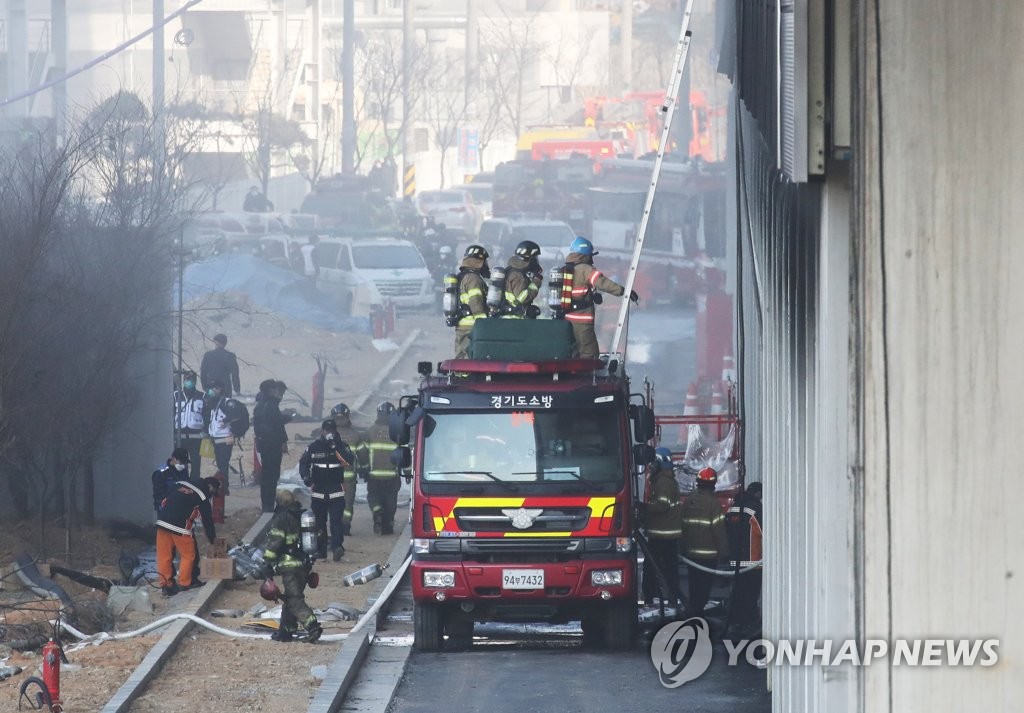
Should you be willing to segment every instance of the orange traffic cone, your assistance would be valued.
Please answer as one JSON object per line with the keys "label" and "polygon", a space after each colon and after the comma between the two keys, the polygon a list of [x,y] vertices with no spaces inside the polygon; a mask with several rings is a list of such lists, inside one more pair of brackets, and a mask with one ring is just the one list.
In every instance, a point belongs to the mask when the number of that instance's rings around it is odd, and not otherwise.
{"label": "orange traffic cone", "polygon": [[[688,388],[683,411],[683,417],[694,416],[699,415],[699,407],[697,384],[692,381]],[[680,442],[684,444],[688,444],[688,436],[689,424],[685,423],[680,427]]]}

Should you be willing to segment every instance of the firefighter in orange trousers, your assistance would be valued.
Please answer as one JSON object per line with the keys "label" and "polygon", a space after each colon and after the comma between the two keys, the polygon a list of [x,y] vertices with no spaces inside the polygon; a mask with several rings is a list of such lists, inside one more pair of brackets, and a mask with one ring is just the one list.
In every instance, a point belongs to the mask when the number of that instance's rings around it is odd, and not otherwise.
{"label": "firefighter in orange trousers", "polygon": [[716,570],[719,559],[726,557],[728,552],[728,544],[724,513],[715,493],[717,474],[714,469],[707,467],[698,472],[696,490],[686,498],[681,514],[682,546],[684,556],[695,564],[690,564],[688,572],[689,588],[688,616],[702,616],[716,575],[704,570]]}
{"label": "firefighter in orange trousers", "polygon": [[[598,254],[590,240],[578,236],[570,245],[564,272],[568,275],[571,269],[572,280],[571,299],[563,297],[562,309],[565,317],[572,325],[575,342],[574,355],[579,358],[597,359],[600,351],[595,331],[595,305],[602,302],[597,290],[621,297],[625,291],[624,287],[606,277],[593,266],[593,256]],[[631,291],[629,299],[639,305],[639,296],[635,291]]]}
{"label": "firefighter in orange trousers", "polygon": [[[181,480],[176,482],[165,498],[158,513],[156,541],[157,557],[157,568],[160,578],[160,585],[165,596],[172,596],[180,591],[202,586],[204,582],[193,578],[193,568],[198,554],[192,534],[192,529],[196,518],[201,517],[208,541],[213,544],[216,536],[210,500],[220,492],[220,481],[211,476],[196,482]],[[174,583],[173,557],[176,549],[180,555],[179,572],[180,582]]]}
{"label": "firefighter in orange trousers", "polygon": [[681,511],[680,495],[673,468],[670,449],[663,447],[655,449],[656,457],[651,466],[652,470],[650,499],[644,506],[647,537],[653,561],[645,564],[643,595],[646,604],[653,604],[654,593],[661,590],[654,569],[655,565],[664,578],[668,591],[661,594],[670,606],[677,606],[679,598],[679,539],[681,535],[680,517]]}
{"label": "firefighter in orange trousers", "polygon": [[470,336],[474,323],[478,319],[487,317],[486,293],[488,288],[485,281],[491,276],[487,261],[489,254],[481,245],[469,245],[465,252],[458,275],[459,313],[457,324],[454,349],[456,358],[467,358],[470,345]]}

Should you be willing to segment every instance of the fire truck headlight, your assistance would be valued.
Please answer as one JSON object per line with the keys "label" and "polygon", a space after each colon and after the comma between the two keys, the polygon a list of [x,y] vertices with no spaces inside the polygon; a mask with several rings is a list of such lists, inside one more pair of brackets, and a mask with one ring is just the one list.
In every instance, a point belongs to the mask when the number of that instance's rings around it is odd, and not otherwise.
{"label": "fire truck headlight", "polygon": [[591,582],[592,586],[601,586],[622,585],[622,569],[615,570],[596,570],[591,572]]}
{"label": "fire truck headlight", "polygon": [[615,541],[615,552],[622,553],[630,552],[632,548],[632,538],[628,537],[617,537]]}
{"label": "fire truck headlight", "polygon": [[430,552],[431,539],[423,538],[414,538],[411,543],[412,545],[412,550],[414,554],[426,554]]}
{"label": "fire truck headlight", "polygon": [[427,571],[423,573],[423,586],[427,588],[440,588],[453,587],[455,584],[455,573],[452,571]]}

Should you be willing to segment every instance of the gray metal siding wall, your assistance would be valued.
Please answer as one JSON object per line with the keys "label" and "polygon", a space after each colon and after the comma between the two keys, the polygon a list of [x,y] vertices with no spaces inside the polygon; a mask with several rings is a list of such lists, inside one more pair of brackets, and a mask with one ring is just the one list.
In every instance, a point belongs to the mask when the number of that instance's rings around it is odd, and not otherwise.
{"label": "gray metal siding wall", "polygon": [[[771,639],[822,638],[828,634],[843,639],[856,635],[854,604],[853,484],[849,475],[847,439],[848,408],[849,188],[843,174],[823,184],[791,184],[776,171],[769,147],[750,114],[742,110],[741,134],[737,142],[743,194],[740,201],[744,281],[745,379],[748,477],[765,481],[766,531],[764,612],[766,636]],[[774,711],[852,711],[857,682],[845,671],[827,671],[817,667],[770,667]]]}

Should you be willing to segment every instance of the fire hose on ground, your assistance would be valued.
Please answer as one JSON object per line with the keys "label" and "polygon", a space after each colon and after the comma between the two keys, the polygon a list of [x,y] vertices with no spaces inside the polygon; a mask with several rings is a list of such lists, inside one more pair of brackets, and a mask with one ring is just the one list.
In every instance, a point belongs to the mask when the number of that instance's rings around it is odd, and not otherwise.
{"label": "fire hose on ground", "polygon": [[[259,639],[269,640],[271,635],[265,634],[244,632],[219,626],[193,614],[179,613],[163,617],[135,630],[124,632],[100,632],[93,634],[85,634],[62,620],[55,622],[62,630],[78,640],[78,644],[97,644],[107,641],[128,639],[146,634],[180,620],[188,620],[215,633],[232,638]],[[397,587],[412,559],[408,556],[373,604],[361,617],[349,632],[322,636],[319,640],[329,642],[342,641],[351,634],[361,629],[371,618],[375,617]]]}
{"label": "fire hose on ground", "polygon": [[732,569],[728,570],[719,570],[706,567],[695,562],[680,554],[680,560],[689,566],[710,574],[718,576],[732,577],[737,575],[746,573],[761,568],[763,560],[759,560],[737,570]]}

